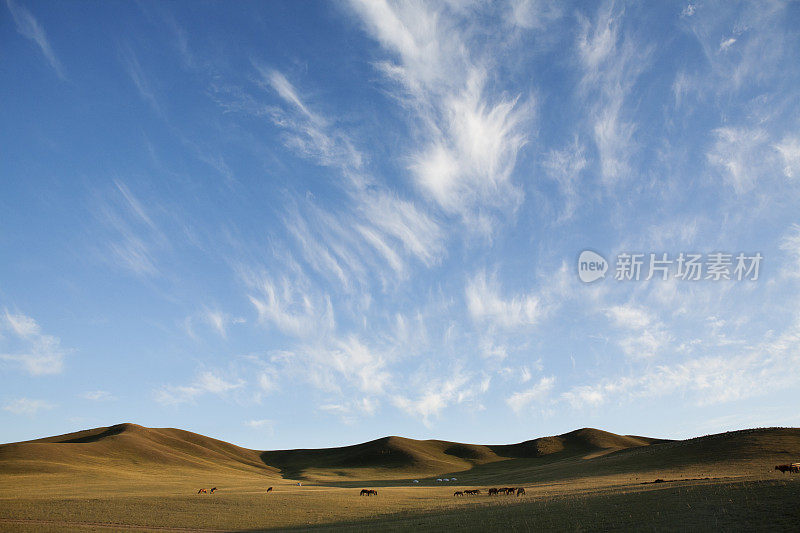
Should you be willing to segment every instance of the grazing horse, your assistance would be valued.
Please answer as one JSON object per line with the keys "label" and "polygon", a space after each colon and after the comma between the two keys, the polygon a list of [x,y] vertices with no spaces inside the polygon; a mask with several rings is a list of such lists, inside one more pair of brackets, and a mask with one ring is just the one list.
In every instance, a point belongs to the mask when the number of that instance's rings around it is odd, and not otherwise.
{"label": "grazing horse", "polygon": [[454,497],[462,497],[464,496],[464,492],[460,491],[456,491],[455,493],[454,491]]}
{"label": "grazing horse", "polygon": [[368,496],[375,495],[377,496],[377,491],[373,489],[362,489],[360,493],[360,496],[364,496],[364,495]]}
{"label": "grazing horse", "polygon": [[203,488],[199,489],[197,494],[206,493],[206,494],[208,493],[207,489]]}
{"label": "grazing horse", "polygon": [[775,465],[774,469],[782,472],[783,473],[790,472],[790,474],[793,470],[792,465],[788,464],[784,464],[780,465]]}
{"label": "grazing horse", "polygon": [[498,495],[499,491],[497,488],[490,488],[488,492],[488,494],[489,496],[494,495]]}
{"label": "grazing horse", "polygon": [[217,487],[212,487],[214,488],[211,488],[209,492],[213,494],[217,489]]}
{"label": "grazing horse", "polygon": [[524,495],[525,495],[525,489],[521,487],[519,489],[518,487],[516,494],[517,496]]}
{"label": "grazing horse", "polygon": [[465,490],[464,493],[466,495],[476,495],[480,494],[480,490],[478,489],[474,489],[470,490]]}
{"label": "grazing horse", "polygon": [[273,487],[269,487],[266,491],[267,492],[271,492],[273,489]]}

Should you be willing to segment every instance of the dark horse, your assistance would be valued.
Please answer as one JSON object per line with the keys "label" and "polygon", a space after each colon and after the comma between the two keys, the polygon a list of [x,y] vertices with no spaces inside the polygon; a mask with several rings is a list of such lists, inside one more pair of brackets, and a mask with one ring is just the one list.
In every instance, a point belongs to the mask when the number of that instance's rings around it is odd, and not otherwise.
{"label": "dark horse", "polygon": [[365,496],[377,495],[378,494],[376,490],[372,489],[362,489],[360,493],[361,496],[367,495]]}
{"label": "dark horse", "polygon": [[777,465],[773,468],[784,473],[788,472],[792,473],[796,473],[800,472],[800,465],[796,464],[784,464],[780,465]]}
{"label": "dark horse", "polygon": [[498,495],[498,491],[499,492],[497,488],[490,488],[488,492],[488,494],[489,496],[494,495]]}
{"label": "dark horse", "polygon": [[214,487],[210,489],[210,493],[214,493],[217,489],[217,487]]}
{"label": "dark horse", "polygon": [[273,487],[269,487],[266,491],[267,492],[271,492],[273,489]]}
{"label": "dark horse", "polygon": [[519,489],[518,487],[516,494],[517,496],[524,495],[525,495],[525,489],[521,487]]}
{"label": "dark horse", "polygon": [[454,491],[454,497],[459,496],[464,496],[464,492],[460,491],[456,491],[455,493]]}
{"label": "dark horse", "polygon": [[202,488],[200,489],[199,489],[197,494],[206,493],[208,493],[207,489],[203,488]]}

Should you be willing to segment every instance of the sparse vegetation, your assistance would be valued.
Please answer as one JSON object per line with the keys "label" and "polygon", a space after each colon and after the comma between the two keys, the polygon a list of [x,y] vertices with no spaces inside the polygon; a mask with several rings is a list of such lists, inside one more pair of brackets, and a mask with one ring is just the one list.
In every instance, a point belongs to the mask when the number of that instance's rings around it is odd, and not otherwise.
{"label": "sparse vegetation", "polygon": [[[384,530],[439,530],[445,527],[469,530],[506,529],[514,530],[671,529],[795,529],[800,520],[800,476],[775,472],[774,464],[788,463],[800,455],[800,429],[760,429],[672,442],[619,436],[589,429],[512,446],[484,446],[390,438],[341,449],[260,453],[187,432],[122,425],[41,440],[0,446],[0,529],[31,530],[95,529],[113,524],[113,528],[173,528],[240,530],[300,528],[343,530],[368,527]],[[525,486],[525,496],[488,496],[488,487]],[[480,495],[454,499],[453,492],[480,487]],[[359,498],[361,488],[380,488],[378,497]],[[436,483],[436,477],[450,477],[458,471],[456,483]],[[215,494],[196,494],[200,487],[219,487]],[[287,471],[304,480],[302,486],[287,476]]]}

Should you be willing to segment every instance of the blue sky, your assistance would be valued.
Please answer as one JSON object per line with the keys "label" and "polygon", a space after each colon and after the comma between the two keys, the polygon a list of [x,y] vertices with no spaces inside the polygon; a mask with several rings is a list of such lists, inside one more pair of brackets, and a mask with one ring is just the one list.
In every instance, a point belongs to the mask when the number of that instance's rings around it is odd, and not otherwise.
{"label": "blue sky", "polygon": [[[488,443],[513,442],[587,426],[623,433],[684,437],[753,426],[800,425],[796,371],[800,364],[800,2],[623,2],[569,5],[563,2],[222,2],[73,3],[5,1],[0,16],[0,121],[0,441],[7,442],[127,421],[155,427],[179,427],[260,449],[340,445],[391,435]],[[614,280],[615,258],[621,253],[762,254],[758,280]],[[578,277],[577,257],[586,248],[601,253],[610,263],[606,278],[585,284]]]}

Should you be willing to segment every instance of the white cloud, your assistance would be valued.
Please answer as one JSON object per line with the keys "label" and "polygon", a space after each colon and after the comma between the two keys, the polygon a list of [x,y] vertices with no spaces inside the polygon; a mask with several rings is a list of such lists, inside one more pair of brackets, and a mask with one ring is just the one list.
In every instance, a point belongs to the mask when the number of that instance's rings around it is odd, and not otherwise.
{"label": "white cloud", "polygon": [[162,109],[151,82],[141,65],[138,58],[132,48],[128,46],[121,49],[121,59],[126,71],[142,99],[153,108],[153,110],[160,114],[162,113]]}
{"label": "white cloud", "polygon": [[725,181],[729,183],[737,194],[744,194],[750,192],[764,172],[764,156],[768,151],[766,150],[768,139],[766,132],[760,129],[724,127],[714,130],[716,142],[707,155],[708,161],[722,172]]}
{"label": "white cloud", "polygon": [[165,235],[153,220],[143,202],[120,180],[114,180],[114,189],[98,202],[95,216],[109,234],[108,249],[103,258],[121,268],[141,276],[154,276],[159,274],[158,262],[156,258],[156,253],[169,247],[169,243]]}
{"label": "white cloud", "polygon": [[94,391],[88,391],[82,394],[81,397],[88,400],[93,401],[108,401],[116,399],[110,392],[103,390],[96,390]]}
{"label": "white cloud", "polygon": [[614,306],[605,309],[605,313],[612,321],[616,327],[629,331],[631,334],[625,333],[617,340],[625,354],[630,357],[639,358],[646,358],[655,356],[670,342],[671,336],[667,333],[663,324],[653,318],[646,309],[633,305],[628,304],[624,305]]}
{"label": "white cloud", "polygon": [[545,312],[538,296],[532,294],[517,296],[505,300],[500,294],[500,290],[496,279],[492,278],[487,280],[485,272],[481,272],[469,281],[466,287],[466,297],[467,307],[471,317],[477,322],[485,322],[506,328],[536,324]]}
{"label": "white cloud", "polygon": [[778,151],[783,161],[783,171],[786,177],[791,178],[800,178],[800,137],[795,137],[787,136],[778,144],[775,147]]}
{"label": "white cloud", "polygon": [[313,385],[323,390],[341,392],[344,387],[351,387],[360,392],[374,395],[383,394],[392,382],[390,373],[387,368],[388,360],[387,356],[369,347],[353,334],[342,339],[330,338],[325,340],[323,346],[315,345],[302,347],[293,352],[290,357],[282,357],[283,363],[289,365],[291,371],[311,381]]}
{"label": "white cloud", "polygon": [[561,2],[550,0],[511,0],[508,6],[508,10],[506,16],[506,21],[512,25],[531,30],[542,30],[563,16],[563,6]]}
{"label": "white cloud", "polygon": [[13,314],[6,309],[0,319],[0,332],[7,331],[12,335],[7,338],[0,337],[0,360],[4,360],[14,362],[31,375],[57,374],[62,372],[66,351],[61,347],[59,338],[41,333],[41,329],[34,319],[22,314]]}
{"label": "white cloud", "polygon": [[420,418],[426,426],[431,426],[431,419],[439,416],[443,410],[453,403],[461,403],[475,397],[475,396],[488,390],[489,382],[485,380],[473,386],[469,386],[470,376],[464,373],[456,371],[452,376],[444,380],[435,379],[427,380],[420,385],[421,390],[414,400],[403,394],[395,394],[392,398],[392,402],[395,406],[411,416]]}
{"label": "white cloud", "polygon": [[19,398],[6,403],[3,407],[4,410],[16,415],[33,416],[40,411],[52,409],[54,405],[46,401],[39,399]]}
{"label": "white cloud", "polygon": [[17,31],[22,35],[35,43],[50,65],[63,80],[64,77],[63,69],[60,62],[56,56],[47,38],[45,31],[28,9],[19,5],[12,0],[6,0],[7,6],[15,22]]}
{"label": "white cloud", "polygon": [[591,125],[600,160],[601,182],[610,187],[630,175],[630,160],[636,149],[633,139],[637,124],[626,119],[626,99],[637,79],[649,64],[650,48],[643,46],[621,31],[622,12],[615,9],[615,4],[607,2],[598,12],[593,22],[580,15],[581,31],[577,43],[580,62],[583,69],[582,89],[589,102]]}
{"label": "white cloud", "polygon": [[551,150],[545,160],[543,165],[549,177],[557,182],[561,191],[565,198],[564,209],[559,219],[571,219],[578,205],[581,194],[579,186],[580,175],[587,166],[584,147],[579,143],[577,137],[572,145],[560,150]]}
{"label": "white cloud", "polygon": [[272,325],[285,334],[300,338],[316,336],[324,332],[332,331],[335,327],[334,315],[330,300],[327,296],[318,296],[307,289],[308,281],[298,276],[291,280],[287,278],[273,280],[266,272],[255,272],[242,268],[239,275],[252,292],[248,297],[257,312],[259,322]]}
{"label": "white cloud", "polygon": [[294,85],[280,72],[256,63],[254,65],[266,87],[276,92],[282,100],[290,105],[289,110],[277,108],[269,108],[269,115],[275,125],[279,126],[285,133],[285,145],[303,157],[310,159],[323,166],[340,168],[349,172],[357,170],[361,167],[363,157],[353,146],[349,138],[326,119],[310,110],[309,106],[303,101]]}
{"label": "white cloud", "polygon": [[377,63],[376,68],[399,90],[394,95],[398,102],[411,111],[410,123],[413,138],[420,141],[410,152],[410,168],[419,191],[450,215],[459,215],[472,231],[491,232],[492,214],[513,212],[522,201],[522,190],[510,180],[518,153],[527,141],[521,126],[532,118],[533,105],[529,102],[521,104],[519,95],[494,94],[489,88],[488,77],[489,67],[472,59],[470,30],[462,27],[471,23],[459,19],[460,12],[444,4],[438,5],[414,2],[395,3],[357,0],[351,3],[367,30],[392,58]]}
{"label": "white cloud", "polygon": [[266,393],[271,393],[278,389],[277,376],[276,372],[272,369],[263,369],[258,375],[258,385],[261,390]]}
{"label": "white cloud", "polygon": [[555,377],[550,376],[548,377],[542,377],[536,384],[524,391],[514,393],[506,400],[508,405],[517,413],[519,413],[529,409],[534,402],[542,402],[548,398],[555,384]]}
{"label": "white cloud", "polygon": [[684,17],[690,17],[694,15],[696,11],[696,4],[688,3],[681,12],[681,16]]}
{"label": "white cloud", "polygon": [[800,224],[792,224],[782,238],[780,245],[780,249],[786,252],[789,257],[789,263],[782,270],[783,275],[787,277],[795,277],[800,278]]}
{"label": "white cloud", "polygon": [[361,416],[373,416],[381,404],[375,397],[363,397],[340,403],[326,403],[319,406],[320,410],[338,415],[345,424],[352,424]]}
{"label": "white cloud", "polygon": [[203,371],[188,385],[177,386],[167,385],[163,387],[155,392],[155,399],[160,403],[167,405],[175,405],[194,401],[198,397],[207,394],[213,394],[223,396],[227,393],[240,388],[246,384],[241,380],[229,381],[213,371]]}
{"label": "white cloud", "polygon": [[248,428],[267,431],[271,436],[274,432],[275,421],[268,419],[253,419],[244,422],[245,426],[250,427]]}
{"label": "white cloud", "polygon": [[724,39],[720,42],[719,49],[720,52],[726,52],[735,42],[736,44],[736,39],[731,37],[732,38]]}
{"label": "white cloud", "polygon": [[686,396],[697,405],[710,405],[759,396],[773,391],[795,386],[795,380],[787,368],[795,368],[800,362],[800,317],[798,315],[784,332],[776,337],[768,334],[762,342],[754,346],[730,345],[732,349],[740,351],[718,356],[705,356],[670,365],[659,365],[631,376],[621,376],[605,379],[593,385],[576,386],[561,395],[561,399],[576,408],[598,406],[613,400],[624,401],[634,401],[638,399],[652,399],[679,393]]}
{"label": "white cloud", "polygon": [[203,321],[214,330],[217,334],[223,338],[227,338],[227,328],[232,324],[241,324],[245,322],[245,318],[233,317],[223,312],[206,308],[201,314]]}

